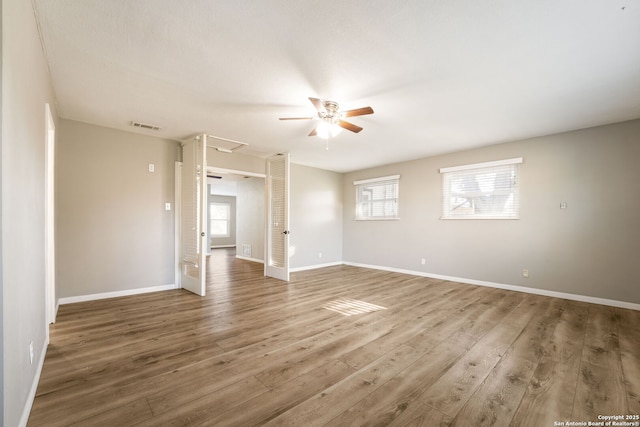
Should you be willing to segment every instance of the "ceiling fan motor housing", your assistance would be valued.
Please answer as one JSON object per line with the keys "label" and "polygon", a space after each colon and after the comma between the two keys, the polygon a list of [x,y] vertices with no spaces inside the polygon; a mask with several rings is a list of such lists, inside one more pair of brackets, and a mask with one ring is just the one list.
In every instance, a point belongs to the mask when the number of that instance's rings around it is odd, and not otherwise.
{"label": "ceiling fan motor housing", "polygon": [[318,112],[320,118],[331,123],[336,123],[340,121],[343,115],[339,113],[339,103],[332,101],[323,101],[324,106],[326,111],[323,112],[321,111]]}

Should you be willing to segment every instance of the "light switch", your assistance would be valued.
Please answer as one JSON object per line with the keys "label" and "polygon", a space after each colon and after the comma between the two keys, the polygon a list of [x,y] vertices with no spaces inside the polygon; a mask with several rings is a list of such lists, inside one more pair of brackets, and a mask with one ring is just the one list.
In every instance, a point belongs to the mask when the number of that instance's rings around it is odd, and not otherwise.
{"label": "light switch", "polygon": [[165,209],[166,211],[170,211],[171,209],[171,203],[165,203]]}

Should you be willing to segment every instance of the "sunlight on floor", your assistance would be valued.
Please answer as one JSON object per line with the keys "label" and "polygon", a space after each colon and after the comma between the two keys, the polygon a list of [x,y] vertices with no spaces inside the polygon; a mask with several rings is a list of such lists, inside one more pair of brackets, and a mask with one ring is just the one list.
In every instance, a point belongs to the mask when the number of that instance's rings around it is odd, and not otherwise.
{"label": "sunlight on floor", "polygon": [[362,301],[345,298],[341,298],[329,302],[323,306],[323,308],[348,316],[372,312],[382,310],[386,310],[386,307],[384,307]]}

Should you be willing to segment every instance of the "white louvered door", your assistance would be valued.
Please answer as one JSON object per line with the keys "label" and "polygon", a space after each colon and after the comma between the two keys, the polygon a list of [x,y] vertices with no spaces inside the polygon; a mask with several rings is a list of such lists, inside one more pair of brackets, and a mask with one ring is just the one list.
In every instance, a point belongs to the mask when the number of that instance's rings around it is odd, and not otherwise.
{"label": "white louvered door", "polygon": [[268,221],[267,230],[267,254],[265,266],[265,275],[287,281],[289,280],[289,256],[288,252],[289,242],[289,153],[275,156],[267,160]]}
{"label": "white louvered door", "polygon": [[181,189],[182,198],[181,205],[181,287],[200,296],[205,296],[206,288],[206,229],[207,225],[206,216],[207,197],[206,190],[206,135],[183,144],[182,180]]}

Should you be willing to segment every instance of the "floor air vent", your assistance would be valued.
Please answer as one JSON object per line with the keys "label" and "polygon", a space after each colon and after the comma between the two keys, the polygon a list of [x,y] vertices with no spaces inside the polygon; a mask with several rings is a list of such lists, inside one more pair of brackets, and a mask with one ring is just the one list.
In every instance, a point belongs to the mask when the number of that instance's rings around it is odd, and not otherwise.
{"label": "floor air vent", "polygon": [[251,257],[251,245],[247,244],[243,244],[242,247],[242,253],[244,257]]}

